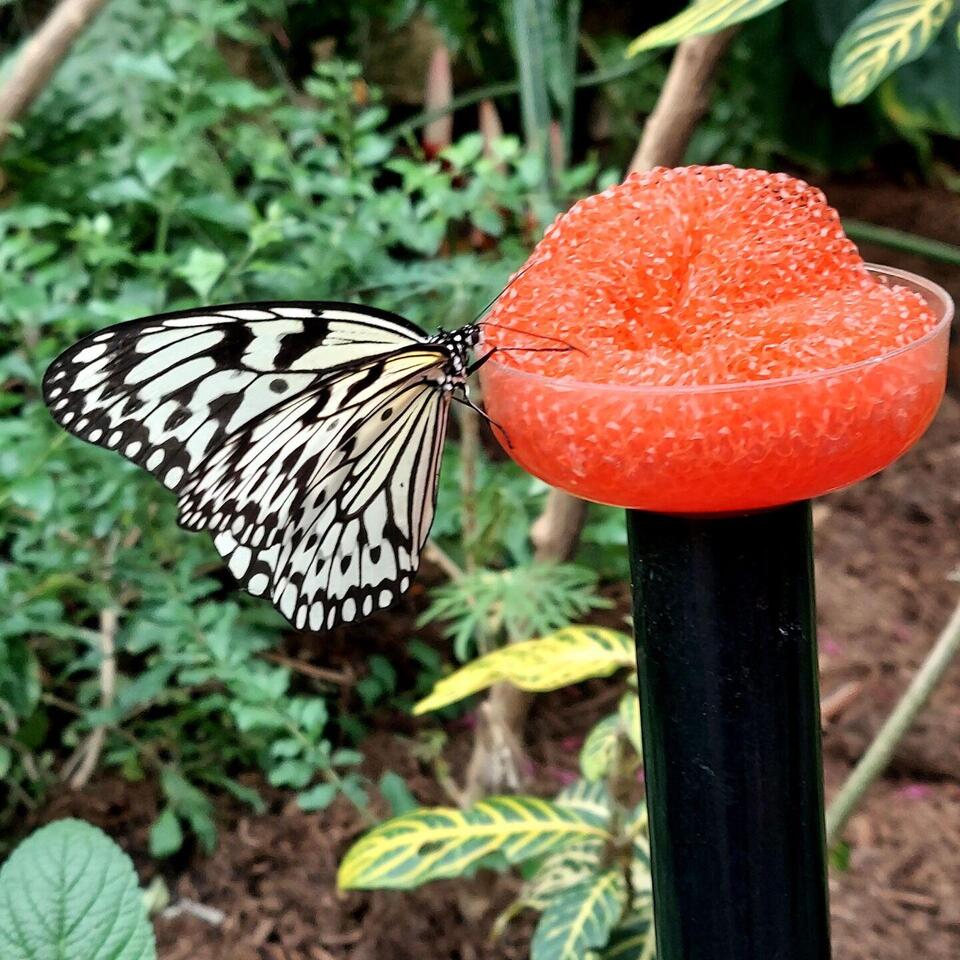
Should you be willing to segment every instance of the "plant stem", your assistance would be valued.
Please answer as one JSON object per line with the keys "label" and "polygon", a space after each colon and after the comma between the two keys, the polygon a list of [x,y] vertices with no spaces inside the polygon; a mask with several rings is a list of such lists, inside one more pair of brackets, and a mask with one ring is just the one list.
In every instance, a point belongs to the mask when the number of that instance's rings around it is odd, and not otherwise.
{"label": "plant stem", "polygon": [[875,244],[938,261],[960,266],[960,246],[955,245],[895,229],[853,219],[843,218],[843,225],[846,232],[851,239]]}
{"label": "plant stem", "polygon": [[[440,108],[420,112],[407,120],[388,128],[385,132],[387,136],[401,137],[448,113],[476,104],[486,99],[493,99],[504,96],[515,96],[519,91],[519,81],[511,80],[483,86],[455,97],[447,104]],[[597,70],[574,78],[573,86],[577,89],[600,85],[618,80],[630,75],[649,63],[644,57],[637,57],[620,66],[606,70]]]}
{"label": "plant stem", "polygon": [[960,650],[960,604],[958,604],[946,626],[895,708],[882,727],[827,810],[826,825],[828,847],[836,842],[847,821],[872,783],[879,777],[889,763],[897,746],[929,699],[949,666]]}

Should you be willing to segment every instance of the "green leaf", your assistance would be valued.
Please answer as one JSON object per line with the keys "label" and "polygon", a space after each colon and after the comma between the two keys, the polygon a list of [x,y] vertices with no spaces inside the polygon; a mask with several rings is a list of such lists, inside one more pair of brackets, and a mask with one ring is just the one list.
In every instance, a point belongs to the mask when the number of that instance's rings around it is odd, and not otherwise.
{"label": "green leaf", "polygon": [[269,105],[276,100],[279,95],[279,90],[264,90],[247,81],[238,78],[206,84],[205,92],[218,106],[246,111]]}
{"label": "green leaf", "polygon": [[653,899],[647,811],[645,802],[641,801],[629,814],[624,825],[624,832],[632,841],[630,869],[631,891],[633,899],[632,908],[639,911],[652,910]]}
{"label": "green leaf", "polygon": [[159,53],[140,54],[124,51],[114,55],[111,64],[114,71],[121,76],[134,77],[162,83],[174,83],[178,78],[169,65]]}
{"label": "green leaf", "polygon": [[879,87],[878,104],[891,121],[910,141],[929,134],[960,138],[960,96],[945,95],[945,91],[960,90],[960,48],[951,32],[943,30],[921,58],[900,68]]}
{"label": "green leaf", "polygon": [[647,31],[632,42],[626,50],[626,57],[632,57],[643,51],[659,47],[675,45],[690,37],[717,32],[723,29],[753,18],[783,4],[786,0],[696,0],[683,11],[669,20]]}
{"label": "green leaf", "polygon": [[342,889],[409,889],[431,880],[462,876],[489,855],[496,853],[512,864],[536,858],[564,846],[580,844],[590,840],[610,840],[605,817],[596,815],[596,805],[568,805],[525,796],[507,796],[485,799],[466,811],[453,808],[431,808],[418,810],[385,822],[361,838],[348,852],[340,867],[337,880]]}
{"label": "green leaf", "polygon": [[394,771],[386,771],[381,777],[379,783],[380,793],[389,805],[393,816],[398,816],[414,810],[418,808],[419,803],[410,791],[404,779]]}
{"label": "green leaf", "polygon": [[201,298],[206,299],[214,286],[223,274],[227,264],[226,258],[221,252],[198,247],[194,247],[191,251],[186,262],[176,270],[177,275],[183,278]]}
{"label": "green leaf", "polygon": [[24,638],[17,636],[0,638],[0,702],[22,720],[28,718],[33,712],[39,702],[41,690],[39,665],[36,656]]}
{"label": "green leaf", "polygon": [[616,752],[617,741],[623,732],[621,720],[619,714],[613,714],[599,721],[591,730],[584,742],[580,755],[580,767],[584,777],[592,781],[600,780],[607,775]]}
{"label": "green leaf", "polygon": [[36,832],[15,849],[0,871],[0,956],[8,960],[154,960],[156,953],[153,931],[147,919],[136,874],[129,858],[102,831],[77,820],[60,820]]}
{"label": "green leaf", "polygon": [[654,935],[652,914],[647,911],[627,916],[613,931],[606,947],[600,954],[600,960],[655,960],[655,955],[648,947],[648,942]]}
{"label": "green leaf", "polygon": [[14,483],[10,489],[10,496],[14,503],[23,508],[32,511],[37,514],[38,518],[42,518],[48,514],[54,503],[56,494],[53,479],[49,474],[36,474],[23,477]]}
{"label": "green leaf", "polygon": [[610,629],[591,627],[570,627],[541,638],[512,644],[479,658],[437,683],[432,693],[414,707],[414,713],[418,715],[446,706],[501,681],[507,681],[523,690],[534,691],[552,690],[593,677],[605,677],[624,667],[633,667],[635,660],[633,642],[627,635]]}
{"label": "green leaf", "polygon": [[611,869],[597,875],[557,896],[544,911],[536,928],[531,946],[531,960],[580,960],[586,956],[589,950],[605,946],[613,929],[620,919],[626,903],[627,889],[625,878],[619,870]]}
{"label": "green leaf", "polygon": [[150,854],[157,859],[169,856],[178,851],[183,843],[183,834],[179,819],[171,806],[167,806],[150,828],[149,839]]}
{"label": "green leaf", "polygon": [[638,754],[642,757],[643,751],[639,699],[636,690],[631,688],[623,695],[618,708],[618,712],[623,730]]}
{"label": "green leaf", "polygon": [[155,187],[177,164],[179,157],[178,151],[171,144],[158,143],[147,147],[137,156],[135,163],[137,169],[144,183],[151,188]]}
{"label": "green leaf", "polygon": [[308,812],[326,809],[333,801],[337,792],[337,785],[330,783],[322,783],[300,793],[297,797],[297,802],[301,809]]}
{"label": "green leaf", "polygon": [[597,873],[601,866],[604,846],[601,841],[594,842],[563,849],[547,857],[524,887],[519,898],[522,905],[543,912],[551,901],[564,892],[584,882]]}
{"label": "green leaf", "polygon": [[901,65],[917,59],[930,45],[937,36],[953,8],[954,0],[878,0],[855,18],[842,35],[833,51],[830,67],[830,81],[835,103],[842,105],[860,102],[873,91],[878,84]]}

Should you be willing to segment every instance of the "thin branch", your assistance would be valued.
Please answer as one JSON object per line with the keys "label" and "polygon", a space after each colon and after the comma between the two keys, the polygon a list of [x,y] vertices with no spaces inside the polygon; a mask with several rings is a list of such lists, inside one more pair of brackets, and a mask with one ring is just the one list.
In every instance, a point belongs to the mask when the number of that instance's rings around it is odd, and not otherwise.
{"label": "thin branch", "polygon": [[322,681],[349,687],[355,682],[356,678],[351,671],[340,671],[319,667],[314,664],[271,651],[260,654],[264,659],[316,680]]}
{"label": "thin branch", "polygon": [[676,166],[682,162],[684,154],[696,127],[708,108],[716,68],[731,40],[736,28],[729,28],[718,33],[690,38],[679,45],[654,109],[647,121],[639,144],[630,165],[630,172],[645,170],[657,166]]}
{"label": "thin branch", "polygon": [[[519,82],[512,80],[482,86],[452,98],[449,103],[440,108],[425,110],[402,122],[393,126],[385,132],[389,136],[401,137],[439,118],[463,108],[474,105],[488,99],[492,100],[504,96],[516,96],[519,92]],[[600,85],[622,79],[635,72],[647,63],[641,56],[612,69],[596,71],[576,77],[573,86],[579,89]]]}
{"label": "thin branch", "polygon": [[461,580],[464,576],[464,572],[433,539],[427,541],[423,551],[424,558],[439,567],[453,581]]}
{"label": "thin branch", "polygon": [[[115,642],[118,623],[117,611],[113,608],[105,608],[100,615],[99,641],[101,656],[99,674],[101,710],[107,711],[112,707],[115,695],[116,672]],[[80,790],[85,786],[96,769],[105,740],[107,729],[106,725],[100,723],[89,734],[82,749],[82,759],[76,771],[70,779],[70,785],[73,790]]]}
{"label": "thin branch", "polygon": [[0,147],[9,136],[12,123],[25,113],[43,90],[79,36],[104,6],[107,0],[61,0],[45,22],[25,44],[0,92]]}
{"label": "thin branch", "polygon": [[895,708],[887,719],[845,783],[828,808],[826,816],[826,832],[828,847],[836,842],[849,818],[868,789],[888,765],[897,746],[914,722],[960,650],[960,604],[958,604],[946,626]]}

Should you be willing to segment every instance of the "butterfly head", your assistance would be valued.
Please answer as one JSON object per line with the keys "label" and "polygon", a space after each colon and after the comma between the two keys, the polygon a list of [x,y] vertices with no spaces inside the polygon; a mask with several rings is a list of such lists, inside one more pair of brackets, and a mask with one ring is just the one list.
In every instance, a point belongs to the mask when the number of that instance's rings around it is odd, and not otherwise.
{"label": "butterfly head", "polygon": [[447,357],[443,370],[445,389],[452,390],[466,381],[469,370],[469,354],[478,345],[480,338],[480,328],[477,323],[450,331],[440,330],[431,340],[440,346]]}

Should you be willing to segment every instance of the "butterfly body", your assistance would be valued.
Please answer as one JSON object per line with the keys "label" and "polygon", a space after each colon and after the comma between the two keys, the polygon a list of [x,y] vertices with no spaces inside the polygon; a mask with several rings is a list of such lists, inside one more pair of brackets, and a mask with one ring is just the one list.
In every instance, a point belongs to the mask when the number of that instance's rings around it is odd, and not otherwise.
{"label": "butterfly body", "polygon": [[144,318],[91,334],[60,356],[47,371],[43,386],[45,399],[58,423],[84,440],[115,450],[152,473],[179,497],[179,524],[190,530],[210,532],[231,572],[251,594],[267,597],[297,628],[328,629],[390,605],[408,588],[433,519],[440,458],[452,398],[465,390],[481,328],[476,324],[430,336],[397,314],[339,302],[230,304]]}

